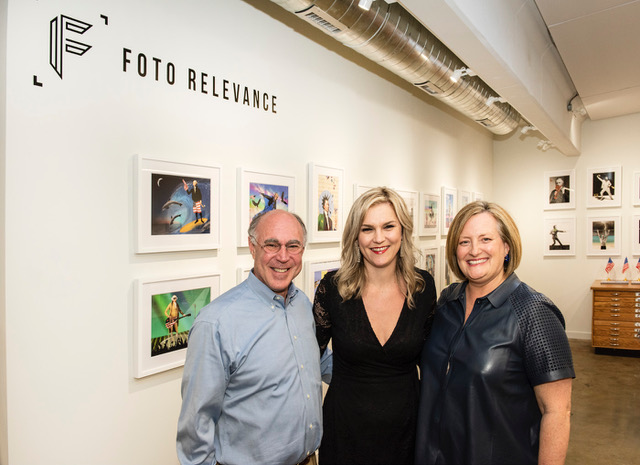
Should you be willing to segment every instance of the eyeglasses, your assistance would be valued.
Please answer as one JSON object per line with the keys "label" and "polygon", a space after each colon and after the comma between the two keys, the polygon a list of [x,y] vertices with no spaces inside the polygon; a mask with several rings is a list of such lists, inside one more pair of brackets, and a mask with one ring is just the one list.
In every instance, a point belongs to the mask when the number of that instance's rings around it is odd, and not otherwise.
{"label": "eyeglasses", "polygon": [[264,244],[259,244],[255,237],[251,237],[253,243],[261,247],[266,253],[271,254],[277,254],[281,249],[284,246],[286,250],[289,254],[296,255],[301,254],[305,247],[301,243],[297,242],[290,242],[284,245],[279,242],[275,241],[268,242]]}

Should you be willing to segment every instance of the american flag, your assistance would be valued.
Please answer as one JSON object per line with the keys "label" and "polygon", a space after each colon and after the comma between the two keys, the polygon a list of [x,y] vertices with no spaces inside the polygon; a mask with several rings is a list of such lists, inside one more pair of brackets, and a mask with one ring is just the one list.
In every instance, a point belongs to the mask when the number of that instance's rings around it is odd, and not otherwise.
{"label": "american flag", "polygon": [[638,264],[637,262],[636,267],[640,273],[640,257],[638,260]]}
{"label": "american flag", "polygon": [[614,265],[614,264],[611,258],[610,257],[605,268],[605,271],[608,273],[613,269]]}
{"label": "american flag", "polygon": [[623,275],[629,268],[629,265],[627,257],[626,256],[623,265],[622,271]]}

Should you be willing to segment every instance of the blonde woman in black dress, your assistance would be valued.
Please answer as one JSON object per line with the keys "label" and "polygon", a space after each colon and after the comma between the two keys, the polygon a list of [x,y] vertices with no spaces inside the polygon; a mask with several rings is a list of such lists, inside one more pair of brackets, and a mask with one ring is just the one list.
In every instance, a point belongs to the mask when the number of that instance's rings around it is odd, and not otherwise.
{"label": "blonde woman in black dress", "polygon": [[324,434],[318,457],[321,465],[340,464],[412,464],[413,460],[419,388],[417,365],[420,352],[429,332],[436,301],[434,281],[430,274],[415,267],[416,256],[412,238],[413,224],[404,200],[393,190],[382,187],[368,190],[354,202],[345,224],[340,270],[326,274],[318,286],[314,303],[317,337],[322,352],[332,340],[333,358],[333,377],[323,405]]}

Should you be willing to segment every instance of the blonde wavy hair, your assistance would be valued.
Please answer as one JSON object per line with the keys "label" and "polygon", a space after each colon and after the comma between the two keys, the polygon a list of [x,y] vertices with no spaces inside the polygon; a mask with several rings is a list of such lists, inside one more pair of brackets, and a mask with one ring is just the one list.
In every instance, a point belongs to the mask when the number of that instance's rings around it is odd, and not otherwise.
{"label": "blonde wavy hair", "polygon": [[360,251],[357,243],[360,230],[366,214],[371,207],[383,203],[390,204],[399,220],[402,230],[402,240],[396,263],[396,275],[406,284],[406,295],[408,306],[414,308],[414,294],[423,290],[425,286],[425,281],[415,269],[416,261],[416,249],[413,242],[413,220],[402,197],[393,190],[386,187],[376,187],[362,194],[353,204],[347,218],[342,238],[341,265],[335,277],[339,293],[344,300],[348,300],[361,297],[363,288],[366,283],[364,262],[360,260]]}

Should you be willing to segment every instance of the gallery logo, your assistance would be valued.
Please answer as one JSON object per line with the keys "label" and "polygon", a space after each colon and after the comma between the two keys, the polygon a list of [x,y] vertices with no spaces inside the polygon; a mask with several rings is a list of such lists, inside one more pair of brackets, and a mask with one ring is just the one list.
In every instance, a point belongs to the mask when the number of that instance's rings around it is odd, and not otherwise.
{"label": "gallery logo", "polygon": [[83,34],[93,26],[87,23],[65,15],[60,15],[50,21],[50,32],[49,55],[51,65],[62,80],[63,74],[63,57],[65,52],[80,56],[84,55],[93,46],[66,37],[67,33]]}

